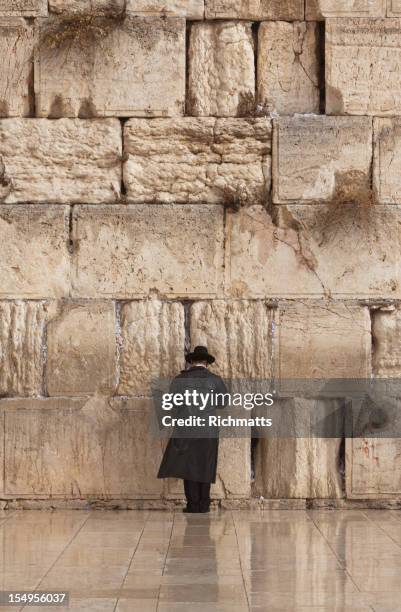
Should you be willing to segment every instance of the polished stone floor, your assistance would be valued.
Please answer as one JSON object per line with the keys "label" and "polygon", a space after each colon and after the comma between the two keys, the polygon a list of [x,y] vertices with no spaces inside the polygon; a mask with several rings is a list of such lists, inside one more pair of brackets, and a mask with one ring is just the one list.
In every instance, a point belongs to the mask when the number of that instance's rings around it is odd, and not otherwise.
{"label": "polished stone floor", "polygon": [[[28,511],[0,512],[0,590],[69,590],[71,599],[70,609],[85,612],[180,612],[241,612],[250,610],[256,612],[308,612],[373,611],[380,612],[401,611],[401,511],[258,511],[218,512],[207,515],[186,515],[178,512],[114,511]],[[55,610],[64,608],[29,606],[24,610]],[[0,611],[16,610],[16,607],[0,607]]]}

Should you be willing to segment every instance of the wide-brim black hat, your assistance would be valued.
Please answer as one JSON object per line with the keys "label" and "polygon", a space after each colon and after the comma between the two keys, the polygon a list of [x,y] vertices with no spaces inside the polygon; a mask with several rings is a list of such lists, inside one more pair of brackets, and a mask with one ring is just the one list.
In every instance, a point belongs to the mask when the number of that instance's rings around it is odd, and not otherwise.
{"label": "wide-brim black hat", "polygon": [[209,354],[207,347],[203,346],[196,346],[193,352],[188,353],[185,358],[187,362],[206,362],[209,364],[215,363],[215,357]]}

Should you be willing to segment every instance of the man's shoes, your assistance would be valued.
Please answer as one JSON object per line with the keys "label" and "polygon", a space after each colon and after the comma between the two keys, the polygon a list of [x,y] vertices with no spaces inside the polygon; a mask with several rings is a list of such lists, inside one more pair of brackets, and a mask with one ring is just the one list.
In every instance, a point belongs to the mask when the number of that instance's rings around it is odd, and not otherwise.
{"label": "man's shoes", "polygon": [[183,509],[183,513],[198,513],[200,512],[199,507],[193,506],[187,506],[187,507]]}

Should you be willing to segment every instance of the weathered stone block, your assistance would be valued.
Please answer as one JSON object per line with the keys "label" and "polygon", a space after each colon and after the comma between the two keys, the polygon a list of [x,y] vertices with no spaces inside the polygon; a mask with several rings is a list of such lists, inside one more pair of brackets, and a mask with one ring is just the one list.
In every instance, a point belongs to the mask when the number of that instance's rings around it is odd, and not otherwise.
{"label": "weathered stone block", "polygon": [[33,75],[34,27],[21,18],[0,18],[0,117],[28,116],[31,110],[30,85]]}
{"label": "weathered stone block", "polygon": [[0,200],[6,203],[29,202],[58,203],[94,203],[115,201],[120,196],[122,139],[120,125],[117,119],[86,121],[62,119],[58,121],[23,119],[0,120],[0,153],[2,176],[0,191]]}
{"label": "weathered stone block", "polygon": [[263,301],[229,300],[231,301],[215,300],[208,302],[197,302],[192,305],[190,311],[190,335],[192,345],[206,345],[211,353],[217,358],[215,367],[222,377],[234,379],[270,379],[272,375],[272,312]]}
{"label": "weathered stone block", "polygon": [[304,4],[303,0],[206,0],[206,19],[220,19],[224,18],[260,20],[268,19],[277,20],[302,20],[304,17]]}
{"label": "weathered stone block", "polygon": [[291,23],[280,21],[269,21],[261,24],[259,31],[258,53],[257,92],[258,103],[266,111],[283,114],[319,112],[320,100],[319,77],[318,37],[319,33],[317,24],[302,22]]}
{"label": "weathered stone block", "polygon": [[374,184],[377,200],[383,204],[388,204],[401,203],[401,182],[400,178],[401,166],[401,154],[399,146],[401,143],[401,120],[398,118],[374,118]]}
{"label": "weathered stone block", "polygon": [[360,118],[313,116],[306,117],[282,118],[274,122],[273,167],[273,199],[274,203],[299,202],[315,202],[343,198],[352,198],[352,192],[363,187],[367,190],[370,184],[370,176],[372,156],[372,121],[368,118]]}
{"label": "weathered stone block", "polygon": [[67,207],[32,206],[18,206],[0,206],[0,248],[1,276],[0,295],[7,298],[33,298],[60,297],[68,295],[70,286],[70,263],[68,249],[68,224],[69,212]]}
{"label": "weathered stone block", "polygon": [[44,364],[43,345],[48,306],[45,302],[35,301],[30,302],[14,301],[0,302],[0,396],[26,396],[43,394],[43,368]]}
{"label": "weathered stone block", "polygon": [[46,16],[48,8],[47,4],[47,0],[0,0],[0,17],[9,17],[13,16],[24,17],[33,17]]}
{"label": "weathered stone block", "polygon": [[163,483],[155,477],[161,460],[161,442],[148,434],[148,414],[152,410],[151,401],[140,399],[128,401],[110,400],[101,396],[95,396],[88,400],[62,399],[2,400],[0,406],[5,415],[6,496],[66,496],[70,498],[98,497],[159,498]]}
{"label": "weathered stone block", "polygon": [[181,119],[158,119],[148,120],[132,119],[126,124],[124,137],[126,161],[124,168],[124,178],[128,200],[133,202],[220,203],[236,205],[266,202],[270,188],[271,160],[271,122],[267,119],[216,119],[212,118],[198,119],[186,117]]}
{"label": "weathered stone block", "polygon": [[401,298],[401,243],[400,220],[401,208],[397,206],[367,206],[353,202],[344,204],[339,203],[326,206],[298,206],[280,207],[280,212],[275,220],[261,207],[252,207],[241,210],[238,214],[227,213],[226,236],[226,292],[228,296],[244,298],[333,296],[340,297],[364,297]]}
{"label": "weathered stone block", "polygon": [[119,15],[123,13],[125,8],[125,0],[49,0],[49,8],[51,12],[58,14],[79,15],[87,14],[88,15],[106,15],[108,16]]}
{"label": "weathered stone block", "polygon": [[397,378],[401,377],[401,309],[395,306],[393,310],[381,310],[375,311],[372,315],[372,329],[374,344],[373,364],[375,376],[386,377]]}
{"label": "weathered stone block", "polygon": [[371,19],[358,18],[354,19],[329,19],[326,23],[326,113],[331,114],[376,115],[397,115],[401,113],[401,86],[398,76],[401,65],[401,21],[397,19]]}
{"label": "weathered stone block", "polygon": [[204,15],[204,0],[127,0],[127,12],[136,15],[160,15],[185,17],[188,19],[203,19]]}
{"label": "weathered stone block", "polygon": [[185,205],[134,205],[107,207],[76,207],[74,211],[74,223],[73,236],[79,247],[74,256],[73,294],[79,297],[107,297],[129,298],[146,296],[153,293],[164,294],[169,297],[183,296],[204,297],[215,297],[221,292],[223,259],[223,207],[208,205],[197,206]]}
{"label": "weathered stone block", "polygon": [[323,302],[313,303],[291,303],[280,305],[278,313],[276,335],[277,345],[275,351],[278,370],[275,375],[282,379],[288,378],[311,379],[338,378],[369,378],[371,371],[371,322],[368,308],[339,303]]}
{"label": "weathered stone block", "polygon": [[116,382],[116,354],[115,307],[113,302],[99,302],[67,303],[60,305],[59,310],[47,327],[47,343],[48,353],[46,373],[48,394],[52,396],[77,396],[100,392],[105,393],[113,393]]}
{"label": "weathered stone block", "polygon": [[401,1],[399,0],[387,0],[387,16],[389,17],[393,17],[391,16],[397,17],[401,16]]}
{"label": "weathered stone block", "polygon": [[255,80],[254,47],[251,23],[242,22],[222,22],[218,23],[200,23],[192,26],[190,36],[189,59],[188,114],[196,116],[216,116],[225,117],[245,116],[253,113],[255,106]]}
{"label": "weathered stone block", "polygon": [[311,20],[319,20],[331,17],[382,17],[386,16],[386,0],[306,0],[306,19]]}
{"label": "weathered stone block", "polygon": [[185,97],[185,20],[178,18],[147,18],[127,16],[123,19],[89,18],[73,21],[55,17],[39,20],[39,43],[36,55],[35,76],[36,107],[38,116],[42,117],[151,116],[174,116],[183,114]]}
{"label": "weathered stone block", "polygon": [[401,471],[400,466],[401,444],[399,439],[362,438],[346,439],[346,484],[347,496],[351,499],[383,499],[400,498],[401,492]]}
{"label": "weathered stone block", "polygon": [[121,312],[121,329],[122,343],[120,359],[120,380],[117,394],[126,396],[130,395],[151,396],[151,383],[158,379],[169,379],[178,374],[184,368],[184,348],[185,344],[184,309],[183,304],[176,302],[163,302],[156,300],[138,301],[123,304]]}

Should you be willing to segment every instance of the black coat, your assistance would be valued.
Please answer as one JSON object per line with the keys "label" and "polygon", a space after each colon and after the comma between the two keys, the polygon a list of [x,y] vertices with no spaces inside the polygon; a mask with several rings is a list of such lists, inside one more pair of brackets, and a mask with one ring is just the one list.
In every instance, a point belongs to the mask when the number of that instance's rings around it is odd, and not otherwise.
{"label": "black coat", "polygon": [[[196,433],[205,437],[188,438],[184,437],[174,437],[174,432],[169,441],[159,469],[158,478],[176,478],[205,483],[215,483],[216,477],[219,440],[215,429],[212,434],[206,429],[199,434],[199,428]],[[174,379],[170,389],[170,393],[182,393],[187,389],[195,389],[201,393],[213,392],[227,394],[227,389],[222,379],[203,367],[196,366],[184,371]],[[197,409],[184,407],[175,408],[174,416],[185,417],[190,414],[204,417],[216,410],[208,406],[201,412]],[[225,403],[221,401],[220,408],[224,407]]]}

